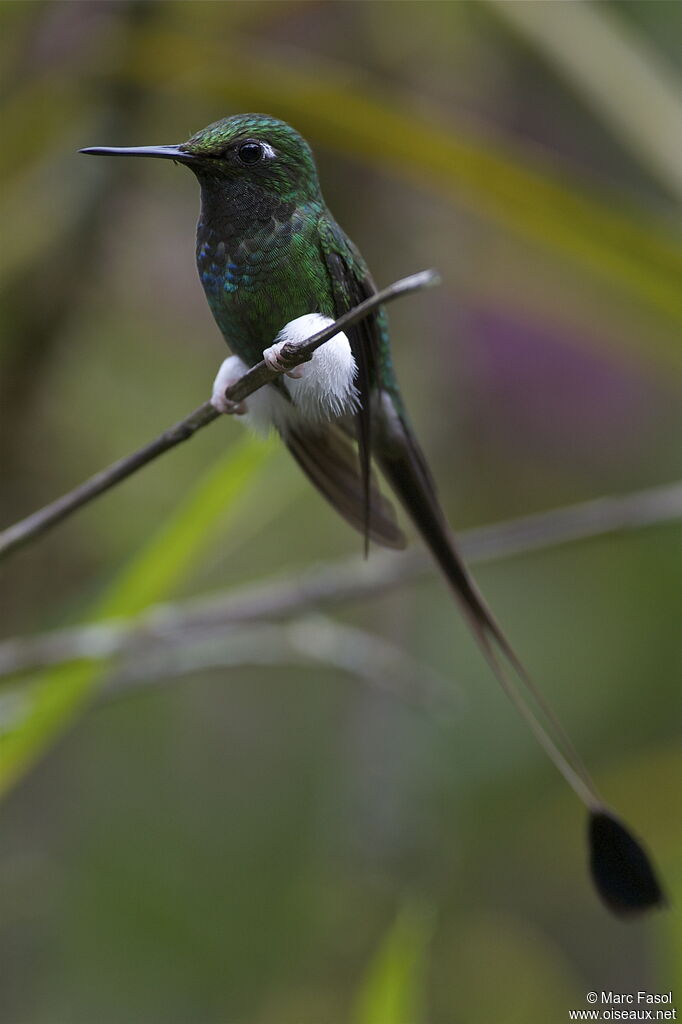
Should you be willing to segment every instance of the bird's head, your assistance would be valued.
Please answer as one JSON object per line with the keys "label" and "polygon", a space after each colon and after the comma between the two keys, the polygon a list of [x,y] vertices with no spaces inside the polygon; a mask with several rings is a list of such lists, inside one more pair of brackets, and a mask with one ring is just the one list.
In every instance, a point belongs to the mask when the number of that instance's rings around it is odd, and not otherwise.
{"label": "bird's head", "polygon": [[299,200],[314,199],[319,193],[319,185],[312,151],[303,137],[285,122],[263,114],[241,114],[222,119],[197,132],[186,141],[177,145],[123,148],[97,147],[80,150],[85,154],[102,155],[155,157],[174,160],[190,167],[201,181],[221,183],[241,181],[255,184],[285,200]]}

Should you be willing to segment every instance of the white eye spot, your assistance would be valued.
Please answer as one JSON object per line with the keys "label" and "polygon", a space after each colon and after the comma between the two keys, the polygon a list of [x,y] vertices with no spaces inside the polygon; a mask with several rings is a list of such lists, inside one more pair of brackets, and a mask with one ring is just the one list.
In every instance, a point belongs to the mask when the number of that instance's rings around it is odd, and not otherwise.
{"label": "white eye spot", "polygon": [[261,142],[263,153],[263,157],[266,159],[272,159],[276,157],[276,152],[270,144],[266,142]]}

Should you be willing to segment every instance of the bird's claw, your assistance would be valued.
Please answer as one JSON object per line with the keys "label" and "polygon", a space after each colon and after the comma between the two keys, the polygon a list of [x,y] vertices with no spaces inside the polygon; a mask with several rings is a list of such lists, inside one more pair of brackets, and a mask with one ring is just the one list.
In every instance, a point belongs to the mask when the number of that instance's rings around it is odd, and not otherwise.
{"label": "bird's claw", "polygon": [[287,339],[280,341],[276,341],[268,348],[263,351],[263,359],[268,367],[277,373],[284,373],[289,377],[295,379],[299,379],[303,377],[304,373],[304,369],[302,365],[298,365],[291,367],[290,360],[284,355],[283,350],[288,343]]}
{"label": "bird's claw", "polygon": [[229,415],[243,415],[247,413],[247,406],[244,400],[236,402],[229,399],[223,394],[212,395],[211,400],[211,404],[219,413]]}

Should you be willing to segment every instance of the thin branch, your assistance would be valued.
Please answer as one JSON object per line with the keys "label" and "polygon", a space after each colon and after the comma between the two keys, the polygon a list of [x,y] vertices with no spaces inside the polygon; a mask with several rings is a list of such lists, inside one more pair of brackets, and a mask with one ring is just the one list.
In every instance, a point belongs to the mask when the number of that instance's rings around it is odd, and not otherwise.
{"label": "thin branch", "polygon": [[[237,627],[193,631],[179,644],[152,644],[141,650],[131,651],[109,671],[97,695],[98,703],[106,703],[170,685],[185,676],[212,670],[259,666],[332,667],[417,710],[451,717],[459,705],[459,692],[450,678],[445,678],[420,659],[416,659],[386,638],[369,631],[339,623],[321,614],[306,614],[284,623],[259,622]],[[13,729],[25,716],[33,685],[18,682],[15,686],[0,691],[0,734]]]}
{"label": "thin branch", "polygon": [[459,694],[452,681],[386,638],[367,630],[337,622],[325,615],[305,614],[284,623],[258,622],[231,628],[213,628],[203,633],[194,633],[180,645],[157,645],[117,665],[105,684],[100,696],[106,701],[129,695],[147,687],[164,686],[171,680],[200,671],[248,666],[321,665],[336,668],[414,707],[451,714],[459,701]]}
{"label": "thin branch", "polygon": [[[33,540],[162,454],[186,440],[220,416],[210,402],[206,402],[144,447],[105,468],[68,493],[0,532],[0,559]],[[379,306],[404,295],[439,284],[438,274],[431,269],[399,280],[366,300],[302,343],[286,343],[280,357],[288,370],[310,359],[316,349],[344,329],[362,319]],[[226,399],[238,403],[280,375],[261,360],[225,391]]]}
{"label": "thin branch", "polygon": [[[104,659],[116,655],[140,655],[153,646],[179,650],[201,633],[203,639],[232,625],[281,621],[308,611],[326,609],[346,602],[370,599],[426,573],[430,564],[423,554],[415,551],[402,554],[375,551],[367,562],[359,557],[301,571],[293,577],[279,578],[180,603],[157,605],[130,619],[106,621],[63,629],[31,637],[10,639],[0,644],[0,677],[80,658]],[[682,481],[621,496],[603,498],[465,531],[459,537],[460,550],[470,563],[479,563],[549,548],[580,539],[585,539],[682,519]]]}

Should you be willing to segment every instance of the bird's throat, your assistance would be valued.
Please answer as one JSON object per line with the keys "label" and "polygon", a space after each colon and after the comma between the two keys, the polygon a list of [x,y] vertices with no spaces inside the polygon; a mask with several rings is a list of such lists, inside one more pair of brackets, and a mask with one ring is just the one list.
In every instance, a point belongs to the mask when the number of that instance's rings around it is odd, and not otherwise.
{"label": "bird's throat", "polygon": [[[248,364],[255,363],[285,324],[300,316],[315,312],[329,313],[331,302],[328,283],[320,278],[320,265],[316,229],[319,210],[300,207],[252,184],[202,181],[202,208],[197,230],[197,266],[210,308],[230,348]],[[314,269],[306,274],[307,265]]]}
{"label": "bird's throat", "polygon": [[201,215],[199,225],[216,236],[225,243],[257,238],[271,230],[274,224],[284,224],[292,218],[296,204],[292,201],[286,201],[272,191],[262,188],[258,184],[240,179],[219,179],[206,178],[201,181]]}

